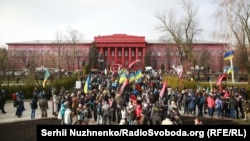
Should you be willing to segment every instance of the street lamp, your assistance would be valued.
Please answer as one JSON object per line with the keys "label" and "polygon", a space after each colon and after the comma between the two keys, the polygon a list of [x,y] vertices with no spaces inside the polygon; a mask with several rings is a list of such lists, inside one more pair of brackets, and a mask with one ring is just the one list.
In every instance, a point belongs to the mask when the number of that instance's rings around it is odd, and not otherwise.
{"label": "street lamp", "polygon": [[[200,68],[201,73],[203,74],[204,67],[202,65]],[[203,78],[204,78],[204,77],[203,76]]]}
{"label": "street lamp", "polygon": [[192,65],[191,69],[192,73],[192,80],[195,79],[194,71],[194,67]]}
{"label": "street lamp", "polygon": [[43,66],[45,66],[45,47],[46,47],[44,43],[43,50]]}
{"label": "street lamp", "polygon": [[204,67],[203,66],[195,65],[195,69],[197,72],[197,76],[198,74],[197,80],[200,81],[200,71],[203,71]]}

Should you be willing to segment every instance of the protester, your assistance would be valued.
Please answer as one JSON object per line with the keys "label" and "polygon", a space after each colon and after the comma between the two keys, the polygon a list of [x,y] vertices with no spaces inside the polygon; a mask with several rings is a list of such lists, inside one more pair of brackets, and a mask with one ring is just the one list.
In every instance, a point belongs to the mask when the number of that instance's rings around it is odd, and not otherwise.
{"label": "protester", "polygon": [[0,94],[0,109],[1,109],[3,114],[5,114],[6,113],[5,108],[6,98],[6,94],[4,89],[3,88]]}
{"label": "protester", "polygon": [[37,102],[38,104],[38,95],[36,94],[34,94],[32,98],[30,103],[31,111],[31,119],[35,119],[36,111],[36,110],[38,107]]}
{"label": "protester", "polygon": [[194,120],[194,125],[203,125],[203,123],[199,117],[196,117]]}

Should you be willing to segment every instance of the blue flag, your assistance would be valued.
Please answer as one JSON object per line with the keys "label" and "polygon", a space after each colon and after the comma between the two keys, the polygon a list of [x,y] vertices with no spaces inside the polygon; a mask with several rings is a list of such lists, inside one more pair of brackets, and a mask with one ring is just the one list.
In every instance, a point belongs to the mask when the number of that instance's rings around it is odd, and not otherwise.
{"label": "blue flag", "polygon": [[232,50],[227,52],[224,54],[224,60],[229,60],[233,58],[234,56],[234,51]]}

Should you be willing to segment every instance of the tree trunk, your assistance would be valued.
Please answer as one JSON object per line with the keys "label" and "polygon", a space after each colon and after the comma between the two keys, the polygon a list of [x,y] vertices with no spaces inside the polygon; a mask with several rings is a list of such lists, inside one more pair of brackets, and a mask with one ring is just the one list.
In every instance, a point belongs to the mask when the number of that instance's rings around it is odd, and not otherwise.
{"label": "tree trunk", "polygon": [[248,72],[248,84],[250,84],[250,72]]}

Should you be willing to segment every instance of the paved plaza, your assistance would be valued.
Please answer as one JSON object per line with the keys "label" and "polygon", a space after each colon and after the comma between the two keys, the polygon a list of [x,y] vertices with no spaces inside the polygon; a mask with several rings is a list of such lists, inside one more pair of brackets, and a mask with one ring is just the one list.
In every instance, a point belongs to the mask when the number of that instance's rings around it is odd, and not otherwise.
{"label": "paved plaza", "polygon": [[[13,101],[7,101],[5,105],[5,111],[8,113],[3,114],[0,110],[0,124],[12,122],[22,121],[31,120],[35,120],[30,118],[32,117],[30,116],[31,112],[31,109],[29,103],[29,101],[25,101],[24,104],[26,106],[24,106],[26,110],[23,111],[23,113],[22,117],[19,118],[15,115],[16,111],[16,107],[13,107]],[[57,118],[56,116],[52,115],[52,102],[51,100],[47,103],[49,103],[48,116],[47,118]],[[41,118],[41,111],[39,107],[39,105],[37,111],[36,109],[36,114],[35,119],[42,119]],[[94,120],[91,120],[90,123],[92,125],[96,123]]]}

